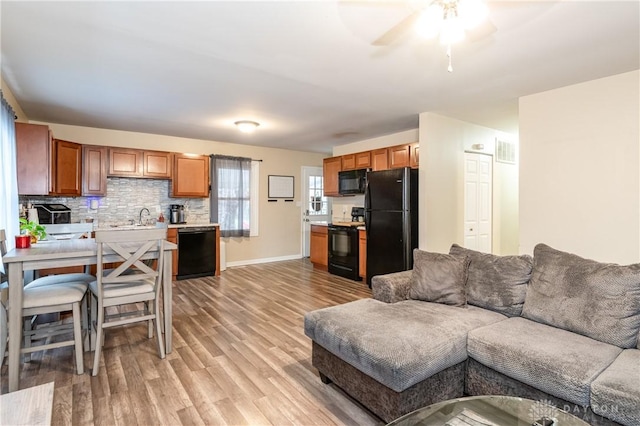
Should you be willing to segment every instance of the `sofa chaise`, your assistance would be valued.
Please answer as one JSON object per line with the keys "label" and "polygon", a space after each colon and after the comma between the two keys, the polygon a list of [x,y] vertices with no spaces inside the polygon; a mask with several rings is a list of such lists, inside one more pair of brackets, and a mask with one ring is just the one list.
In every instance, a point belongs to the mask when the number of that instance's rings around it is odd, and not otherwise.
{"label": "sofa chaise", "polygon": [[306,313],[304,321],[305,334],[312,339],[312,362],[324,383],[334,383],[386,422],[429,404],[466,395],[512,395],[550,403],[594,425],[640,425],[640,264],[625,266],[596,262],[540,244],[535,247],[533,256],[497,256],[466,249],[454,244],[448,255],[414,250],[414,270],[374,277],[372,283],[373,297]]}

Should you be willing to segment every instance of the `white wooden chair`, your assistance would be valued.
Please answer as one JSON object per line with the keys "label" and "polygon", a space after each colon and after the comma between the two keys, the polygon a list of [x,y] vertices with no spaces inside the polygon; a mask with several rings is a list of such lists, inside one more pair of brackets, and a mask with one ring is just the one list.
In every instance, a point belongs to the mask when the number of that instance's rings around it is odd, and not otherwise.
{"label": "white wooden chair", "polygon": [[[68,346],[75,346],[76,370],[79,375],[84,373],[82,323],[87,324],[86,295],[89,283],[95,279],[92,275],[79,273],[46,276],[35,280],[25,286],[23,292],[23,316],[25,320],[23,332],[24,342],[20,353],[27,354],[38,351]],[[7,340],[6,291],[6,283],[3,283],[2,298],[0,309],[0,365],[2,365],[6,351]],[[32,327],[32,318],[37,315],[59,313],[71,310],[73,318],[73,324],[64,324],[57,321]],[[44,344],[33,346],[34,341],[70,333],[68,332],[73,331],[73,338],[69,340],[51,342],[47,340]],[[0,251],[2,255],[6,254],[6,237],[4,229],[0,229]]]}
{"label": "white wooden chair", "polygon": [[[7,301],[8,293],[8,283],[6,282],[7,278],[4,273],[0,273],[0,367],[2,366],[7,348],[8,330],[7,314],[5,305]],[[4,229],[0,229],[0,260],[6,253],[6,235]]]}
{"label": "white wooden chair", "polygon": [[[92,376],[98,375],[101,350],[104,338],[104,329],[127,324],[144,321],[148,322],[148,338],[153,337],[153,324],[154,322],[159,358],[165,358],[164,345],[161,330],[159,295],[162,284],[163,258],[167,228],[156,228],[152,229],[128,230],[106,230],[94,232],[98,250],[97,279],[88,286],[93,297],[91,307],[92,316],[97,315],[95,323],[96,339]],[[115,306],[144,303],[143,309],[130,312],[123,312],[106,316],[106,308]],[[107,271],[103,270],[103,264],[113,262],[112,258],[104,259],[115,252],[123,263],[114,269]],[[157,262],[144,262],[151,257],[157,257]],[[157,250],[156,256],[149,253]]]}

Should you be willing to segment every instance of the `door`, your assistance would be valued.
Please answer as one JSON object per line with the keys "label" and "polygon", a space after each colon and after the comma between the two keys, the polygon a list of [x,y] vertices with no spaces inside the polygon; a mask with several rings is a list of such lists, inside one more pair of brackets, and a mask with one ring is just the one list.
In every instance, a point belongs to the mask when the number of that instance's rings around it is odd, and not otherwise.
{"label": "door", "polygon": [[464,247],[491,254],[492,248],[492,163],[493,157],[489,155],[473,153],[465,153],[464,219]]}
{"label": "door", "polygon": [[316,167],[302,166],[302,203],[301,207],[302,229],[302,248],[301,252],[303,257],[310,257],[310,226],[312,222],[330,222],[330,199],[324,196],[324,190],[323,167]]}
{"label": "door", "polygon": [[372,276],[401,271],[407,269],[407,245],[405,229],[406,212],[398,211],[367,211],[366,215],[367,231],[366,229],[367,246],[366,260],[367,282],[370,285]]}
{"label": "door", "polygon": [[371,172],[367,174],[367,184],[365,205],[366,209],[375,210],[380,210],[399,211],[406,208],[404,202],[406,189],[404,183],[404,179],[405,169],[391,169],[386,171]]}

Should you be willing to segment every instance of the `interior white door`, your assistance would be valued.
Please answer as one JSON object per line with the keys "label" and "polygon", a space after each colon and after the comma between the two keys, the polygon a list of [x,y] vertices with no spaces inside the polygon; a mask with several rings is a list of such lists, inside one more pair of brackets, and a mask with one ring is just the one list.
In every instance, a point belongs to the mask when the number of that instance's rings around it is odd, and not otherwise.
{"label": "interior white door", "polygon": [[492,252],[492,189],[493,181],[492,168],[493,156],[475,153],[465,153],[464,202],[464,247],[488,253]]}
{"label": "interior white door", "polygon": [[324,192],[323,167],[318,167],[302,166],[302,203],[301,207],[302,223],[302,239],[301,244],[302,248],[301,252],[303,257],[310,257],[310,228],[312,223],[317,222],[328,222],[330,219],[330,210],[331,212],[330,198],[323,196]]}

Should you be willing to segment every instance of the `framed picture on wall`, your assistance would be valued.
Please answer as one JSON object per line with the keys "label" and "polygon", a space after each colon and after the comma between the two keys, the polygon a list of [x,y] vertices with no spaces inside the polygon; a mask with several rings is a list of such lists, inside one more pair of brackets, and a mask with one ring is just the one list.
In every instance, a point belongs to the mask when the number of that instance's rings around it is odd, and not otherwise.
{"label": "framed picture on wall", "polygon": [[294,176],[270,175],[268,177],[268,198],[294,198]]}

